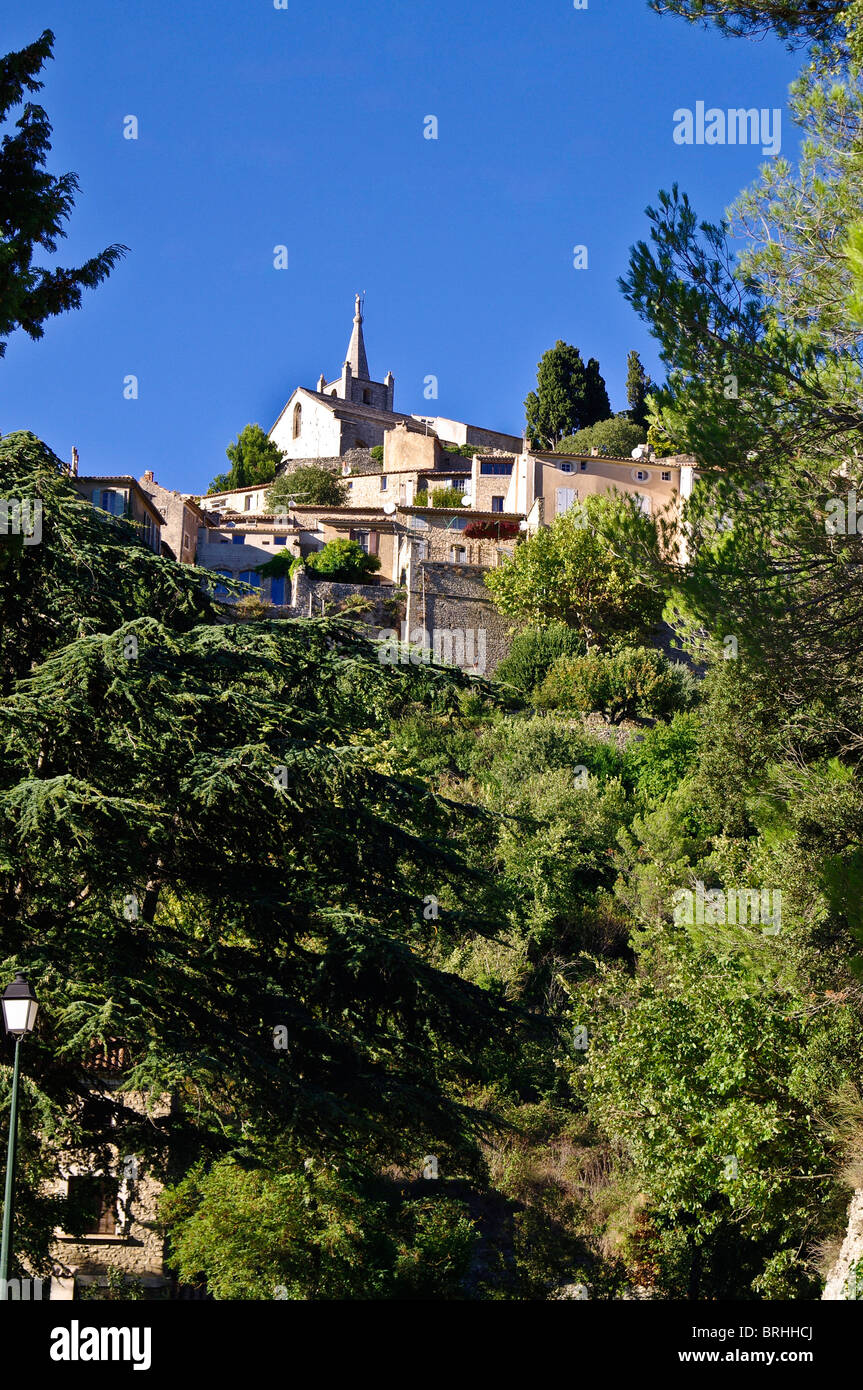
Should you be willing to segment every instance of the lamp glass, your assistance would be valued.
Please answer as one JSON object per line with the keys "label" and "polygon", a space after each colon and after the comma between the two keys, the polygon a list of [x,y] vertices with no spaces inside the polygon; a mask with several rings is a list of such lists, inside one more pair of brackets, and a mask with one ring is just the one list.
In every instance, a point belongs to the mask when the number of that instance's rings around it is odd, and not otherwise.
{"label": "lamp glass", "polygon": [[36,1000],[31,998],[9,998],[3,997],[2,1004],[5,1024],[7,1033],[14,1035],[28,1033],[33,1030],[38,1010],[38,1004]]}

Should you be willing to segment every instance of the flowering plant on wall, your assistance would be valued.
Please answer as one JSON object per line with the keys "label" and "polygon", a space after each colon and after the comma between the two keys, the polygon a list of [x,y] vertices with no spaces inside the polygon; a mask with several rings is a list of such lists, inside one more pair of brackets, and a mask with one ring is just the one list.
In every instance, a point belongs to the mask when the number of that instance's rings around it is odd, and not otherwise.
{"label": "flowering plant on wall", "polygon": [[519,535],[519,523],[514,521],[475,521],[468,524],[464,530],[464,535],[471,539],[507,540]]}

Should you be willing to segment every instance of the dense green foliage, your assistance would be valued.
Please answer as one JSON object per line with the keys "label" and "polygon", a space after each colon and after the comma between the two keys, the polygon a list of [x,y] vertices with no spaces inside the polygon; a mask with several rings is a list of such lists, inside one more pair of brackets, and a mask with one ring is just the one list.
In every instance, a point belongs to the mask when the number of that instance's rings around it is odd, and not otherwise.
{"label": "dense green foliage", "polygon": [[271,482],[275,477],[284,460],[282,453],[259,425],[250,423],[245,426],[236,439],[227,446],[226,453],[231,466],[228,472],[216,476],[208,488],[209,494],[235,489],[241,489]]}
{"label": "dense green foliage", "polygon": [[346,504],[348,493],[346,484],[327,469],[313,465],[304,465],[291,471],[279,475],[267,493],[267,506],[272,512],[287,511],[293,501],[301,505],[341,506]]}
{"label": "dense green foliage", "polygon": [[366,553],[357,541],[341,538],[336,538],[326,543],[320,551],[313,552],[306,557],[304,562],[307,569],[321,578],[333,581],[363,583],[380,568],[380,561],[377,556]]}
{"label": "dense green foliage", "polygon": [[[588,645],[639,641],[649,634],[658,622],[664,605],[661,589],[643,582],[631,555],[641,548],[650,553],[656,547],[656,533],[651,519],[636,512],[628,498],[593,495],[582,504],[555,518],[554,522],[517,547],[514,556],[486,574],[485,582],[501,612],[523,623],[541,627],[560,622],[574,628]],[[621,528],[628,527],[632,538],[628,549],[617,544]]]}
{"label": "dense green foliage", "polygon": [[557,451],[563,453],[585,454],[596,448],[600,455],[617,458],[629,458],[636,446],[645,442],[647,437],[645,428],[626,417],[618,416],[603,420],[561,440],[557,446]]}
{"label": "dense green foliage", "polygon": [[[41,541],[0,534],[0,960],[30,973],[43,1007],[27,1052],[15,1257],[47,1270],[53,1228],[84,1229],[77,1198],[46,1195],[60,1156],[136,1152],[145,1171],[169,1180],[160,1209],[175,1270],[221,1299],[548,1299],[581,1282],[594,1298],[782,1300],[819,1297],[827,1251],[844,1232],[849,1185],[859,1186],[863,1148],[863,734],[859,526],[831,526],[862,482],[859,192],[863,155],[858,4],[813,6],[802,18],[777,0],[675,1],[657,7],[822,46],[796,88],[797,113],[811,137],[798,169],[777,162],[732,214],[757,235],[736,263],[723,224],[701,223],[678,189],[658,197],[649,240],[634,247],[624,292],[658,339],[668,381],[649,400],[651,427],[668,447],[697,454],[702,478],[683,510],[687,554],[670,519],[651,520],[624,499],[591,499],[527,541],[487,581],[495,602],[520,628],[490,683],[426,663],[396,663],[351,620],[243,620],[210,596],[216,578],[152,555],[128,524],[83,504],[52,453],[29,433],[0,440],[0,494],[43,502]],[[648,646],[665,602],[697,675]],[[86,1066],[96,1040],[125,1044],[117,1087]],[[341,540],[319,552],[333,577],[370,558]],[[143,1094],[154,1115],[137,1114],[130,1095]]]}

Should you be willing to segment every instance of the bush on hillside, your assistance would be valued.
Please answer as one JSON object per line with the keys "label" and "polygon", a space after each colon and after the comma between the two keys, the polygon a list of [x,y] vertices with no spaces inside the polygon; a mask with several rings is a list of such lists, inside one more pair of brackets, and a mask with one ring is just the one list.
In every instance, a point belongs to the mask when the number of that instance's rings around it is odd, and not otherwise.
{"label": "bush on hillside", "polygon": [[659,718],[680,707],[683,697],[680,683],[670,662],[657,651],[643,647],[626,647],[612,654],[604,654],[595,649],[582,656],[563,656],[558,658],[548,672],[536,696],[536,702],[543,707],[572,709],[582,713],[599,712],[613,725],[627,718]]}

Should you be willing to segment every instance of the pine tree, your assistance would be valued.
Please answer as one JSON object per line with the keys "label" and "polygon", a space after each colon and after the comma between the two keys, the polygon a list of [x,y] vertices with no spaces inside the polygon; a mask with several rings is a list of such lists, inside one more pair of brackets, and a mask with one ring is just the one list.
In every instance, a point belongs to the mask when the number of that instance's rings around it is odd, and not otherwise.
{"label": "pine tree", "polygon": [[[114,244],[76,268],[62,267],[51,269],[33,265],[34,254],[40,249],[54,254],[72,210],[79,182],[73,172],[56,177],[47,172],[44,165],[51,148],[51,126],[44,108],[27,100],[13,134],[4,135],[0,151],[0,358],[6,353],[6,339],[19,327],[33,339],[42,338],[46,319],[81,306],[83,289],[98,286],[109,274],[128,248]],[[36,76],[52,54],[54,35],[47,29],[34,44],[0,58],[0,124],[28,93],[36,93],[44,85]]]}
{"label": "pine tree", "polygon": [[[28,1048],[28,1075],[42,1101],[41,1135],[55,1127],[64,1140],[94,1081],[80,1070],[94,1039],[123,1039],[128,1055],[121,1088],[175,1098],[170,1142],[189,1159],[238,1147],[248,1154],[288,1138],[306,1152],[404,1161],[436,1143],[467,1146],[478,1119],[461,1097],[469,1080],[483,1078],[487,1047],[498,1046],[509,1015],[492,995],[431,964],[438,931],[488,932],[490,886],[465,866],[457,844],[465,812],[382,768],[375,749],[395,711],[414,700],[446,709],[467,679],[434,668],[388,665],[351,624],[331,620],[234,623],[199,590],[207,574],[158,557],[76,499],[56,460],[32,435],[3,440],[3,483],[44,498],[46,525],[40,545],[5,548],[0,588],[7,667],[24,673],[4,702],[0,727],[0,955],[5,969],[26,968],[41,998],[40,1028]],[[155,1162],[164,1156],[167,1133],[126,1113],[120,1093],[110,1092],[102,1126],[86,1143],[121,1142]],[[30,1194],[20,1228],[42,1252],[58,1210]],[[32,1182],[46,1170],[35,1137],[22,1162]],[[14,590],[21,575],[31,602],[18,604]]]}

